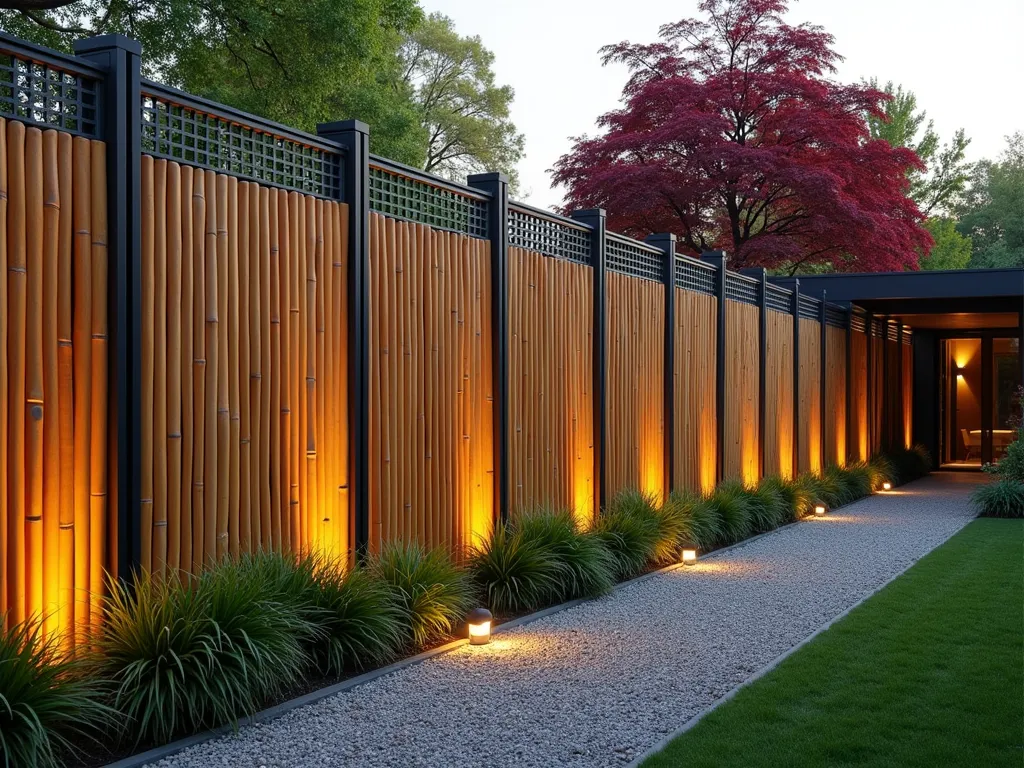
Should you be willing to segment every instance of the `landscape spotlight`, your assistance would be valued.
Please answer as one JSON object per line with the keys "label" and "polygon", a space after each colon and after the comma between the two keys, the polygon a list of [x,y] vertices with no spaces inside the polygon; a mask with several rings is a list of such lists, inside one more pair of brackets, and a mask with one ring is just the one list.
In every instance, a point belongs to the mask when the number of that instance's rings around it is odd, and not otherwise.
{"label": "landscape spotlight", "polygon": [[814,503],[814,516],[824,516],[828,510],[827,505],[823,501],[819,501]]}
{"label": "landscape spotlight", "polygon": [[891,490],[892,486],[891,482],[887,481],[885,481],[882,485],[882,490],[887,491]]}
{"label": "landscape spotlight", "polygon": [[684,548],[682,551],[682,561],[684,565],[689,566],[695,565],[697,561],[697,550],[694,548]]}
{"label": "landscape spotlight", "polygon": [[491,612],[485,608],[479,607],[471,612],[467,619],[469,641],[471,645],[483,645],[489,643],[490,639],[491,623],[493,618]]}

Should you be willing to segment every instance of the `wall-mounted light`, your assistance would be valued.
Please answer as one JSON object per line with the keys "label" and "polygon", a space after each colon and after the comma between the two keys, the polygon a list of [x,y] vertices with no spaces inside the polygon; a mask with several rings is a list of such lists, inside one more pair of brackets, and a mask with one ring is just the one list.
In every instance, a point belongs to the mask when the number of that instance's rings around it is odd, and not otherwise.
{"label": "wall-mounted light", "polygon": [[890,491],[892,487],[892,483],[888,481],[884,481],[882,485],[882,490],[885,491]]}
{"label": "wall-mounted light", "polygon": [[823,516],[828,512],[828,507],[826,503],[822,501],[817,501],[814,505],[814,516]]}
{"label": "wall-mounted light", "polygon": [[467,619],[469,643],[472,645],[483,645],[489,643],[490,639],[492,616],[491,612],[485,608],[479,607],[471,611]]}
{"label": "wall-mounted light", "polygon": [[695,565],[697,561],[697,550],[694,548],[684,548],[682,551],[682,563],[687,566]]}

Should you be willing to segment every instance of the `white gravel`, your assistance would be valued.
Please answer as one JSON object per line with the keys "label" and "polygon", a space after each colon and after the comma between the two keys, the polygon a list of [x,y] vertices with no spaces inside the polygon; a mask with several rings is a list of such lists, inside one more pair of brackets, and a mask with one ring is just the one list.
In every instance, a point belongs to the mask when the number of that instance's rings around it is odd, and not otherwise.
{"label": "white gravel", "polygon": [[697,564],[624,587],[608,596],[496,636],[488,647],[465,647],[235,734],[196,746],[157,764],[162,767],[260,766],[421,766],[465,768],[476,766],[622,766],[821,626],[951,536],[973,517],[967,496],[978,480],[971,475],[937,475],[838,510],[827,517],[791,526]]}

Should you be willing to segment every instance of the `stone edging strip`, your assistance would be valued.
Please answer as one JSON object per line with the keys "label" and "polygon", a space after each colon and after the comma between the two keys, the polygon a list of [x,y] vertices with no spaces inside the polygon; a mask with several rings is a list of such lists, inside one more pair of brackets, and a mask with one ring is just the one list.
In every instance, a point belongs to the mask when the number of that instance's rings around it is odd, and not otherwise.
{"label": "stone edging strip", "polygon": [[679,728],[667,735],[628,764],[625,768],[637,768],[648,758],[660,752],[679,736],[690,730],[710,713],[731,699],[741,690],[752,684],[773,670],[786,659],[804,647],[895,581],[917,564],[921,559],[942,546],[964,529],[974,518],[965,518],[965,524],[937,544],[932,549],[913,560],[896,574],[838,614],[820,626],[813,632],[798,643],[787,650],[704,709],[689,719]]}
{"label": "stone edging strip", "polygon": [[[192,735],[110,763],[104,768],[138,768],[167,758],[198,744],[232,733],[241,727],[274,720],[295,709],[308,705],[418,664],[436,656],[452,651],[468,643],[468,639],[459,639],[393,663],[283,702],[248,717],[239,719],[237,726],[227,725]],[[493,630],[494,634],[525,625],[601,597],[574,599],[518,618],[498,625]],[[772,535],[803,521],[800,519],[725,547],[713,550],[700,560],[713,559],[733,550],[746,546],[761,538]],[[637,584],[683,567],[682,563],[676,563],[618,583],[612,588],[612,592]]]}

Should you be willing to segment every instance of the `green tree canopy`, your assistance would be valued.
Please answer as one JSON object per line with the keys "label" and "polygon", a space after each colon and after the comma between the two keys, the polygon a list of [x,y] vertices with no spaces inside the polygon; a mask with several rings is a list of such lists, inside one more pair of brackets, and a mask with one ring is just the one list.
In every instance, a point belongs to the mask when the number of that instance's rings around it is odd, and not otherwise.
{"label": "green tree canopy", "polygon": [[422,164],[426,156],[426,135],[410,90],[402,84],[398,50],[403,38],[423,17],[416,0],[168,0],[154,3],[137,0],[82,0],[54,10],[0,10],[0,26],[10,34],[69,51],[73,40],[93,34],[122,33],[142,42],[146,74],[174,86],[308,131],[319,122],[357,116],[371,125],[371,149],[409,164]]}
{"label": "green tree canopy", "polygon": [[484,47],[479,37],[462,37],[455,30],[452,20],[435,12],[407,35],[401,50],[403,69],[402,85],[412,90],[418,108],[420,121],[427,134],[425,169],[459,181],[468,173],[499,170],[507,173],[514,186],[516,165],[523,155],[524,139],[510,119],[509,108],[514,96],[512,87],[496,85],[493,69],[494,54]]}
{"label": "green tree canopy", "polygon": [[887,140],[892,147],[905,147],[915,151],[928,169],[923,173],[915,169],[910,172],[910,196],[926,216],[941,214],[954,206],[965,189],[971,169],[965,158],[965,151],[970,142],[962,129],[958,129],[949,143],[941,144],[932,122],[924,110],[918,110],[916,94],[889,80],[882,89],[874,78],[869,81],[870,87],[879,88],[892,97],[884,106],[885,120],[872,115],[868,119],[871,138]]}
{"label": "green tree canopy", "polygon": [[957,223],[954,219],[947,217],[931,217],[924,222],[924,227],[932,236],[934,244],[929,252],[920,259],[920,268],[928,270],[947,270],[962,269],[967,267],[972,255],[972,244],[971,239],[958,232],[956,227]]}
{"label": "green tree canopy", "polygon": [[974,246],[970,267],[993,267],[1024,266],[1024,133],[1018,132],[1007,138],[1007,147],[997,161],[983,160],[974,166],[968,191],[957,210],[960,217],[959,232],[970,237]]}

